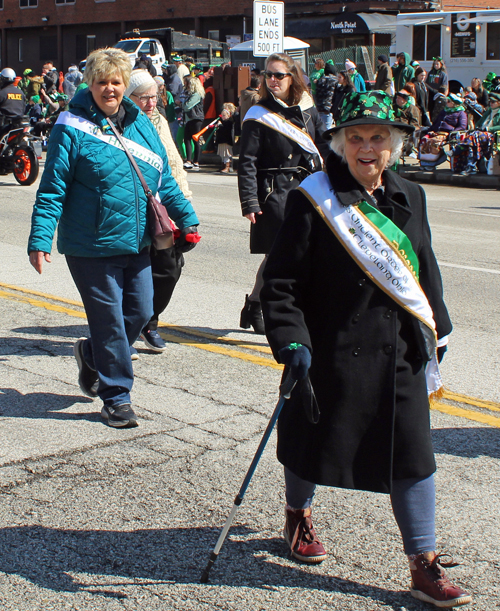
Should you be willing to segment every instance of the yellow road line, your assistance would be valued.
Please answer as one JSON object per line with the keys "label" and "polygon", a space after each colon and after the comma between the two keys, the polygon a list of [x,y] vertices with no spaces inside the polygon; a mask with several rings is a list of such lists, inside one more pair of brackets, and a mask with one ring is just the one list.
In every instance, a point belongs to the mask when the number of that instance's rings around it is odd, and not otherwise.
{"label": "yellow road line", "polygon": [[210,352],[224,355],[239,359],[259,365],[281,370],[283,369],[283,365],[277,363],[273,360],[267,358],[255,356],[247,353],[241,352],[216,345],[197,342],[187,338],[185,338],[162,332],[161,335],[165,340],[179,344],[195,347]]}
{"label": "yellow road line", "polygon": [[471,411],[438,402],[432,402],[431,409],[450,415],[464,418],[494,427],[500,428],[500,418],[495,417],[488,414],[484,414],[480,412]]}
{"label": "yellow road line", "polygon": [[474,398],[447,390],[445,390],[443,398],[458,402],[464,403],[469,405],[488,410],[500,412],[500,405],[492,402],[478,399]]}
{"label": "yellow road line", "polygon": [[[193,347],[213,353],[235,358],[261,366],[269,367],[280,371],[284,367],[270,359],[242,352],[222,346],[199,342],[162,331],[161,335],[166,341]],[[0,282],[0,286],[24,293],[20,295],[4,290],[0,290],[0,298],[26,303],[35,307],[39,307],[78,318],[86,318],[85,312],[54,304],[27,296],[31,294],[68,304],[82,306],[79,302],[64,299],[33,291],[21,290]],[[495,427],[500,429],[500,418],[479,412],[471,411],[436,401],[432,404],[431,409],[447,414],[475,421]],[[474,398],[447,390],[444,394],[443,398],[484,409],[500,412],[500,405],[495,403]],[[160,326],[173,330],[178,330],[188,334],[200,336],[206,339],[223,343],[228,343],[227,338],[219,338],[218,336],[203,332],[197,332],[185,327],[180,327],[173,325],[164,324]],[[238,346],[251,350],[255,350],[256,346],[238,343],[238,340],[232,340]]]}
{"label": "yellow road line", "polygon": [[[240,340],[224,337],[199,330],[167,323],[159,323],[159,326],[168,328],[172,330],[200,337],[214,341],[217,341],[237,346],[241,348],[260,352],[267,354],[272,355],[271,349],[267,346],[262,346],[250,341],[245,343]],[[22,288],[0,282],[0,287],[25,294],[44,298],[49,300],[76,306],[82,307],[84,303],[41,292]]]}
{"label": "yellow road line", "polygon": [[79,306],[83,307],[83,303],[76,301],[67,299],[57,296],[50,295],[45,293],[26,289],[19,287],[3,283],[0,282],[0,287],[1,287],[26,294],[37,296],[67,304]]}

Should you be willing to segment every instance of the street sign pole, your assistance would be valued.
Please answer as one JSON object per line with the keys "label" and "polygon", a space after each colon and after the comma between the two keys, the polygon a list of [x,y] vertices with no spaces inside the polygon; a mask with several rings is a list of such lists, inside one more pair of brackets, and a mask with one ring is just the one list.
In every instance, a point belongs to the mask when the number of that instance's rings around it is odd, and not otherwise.
{"label": "street sign pole", "polygon": [[253,3],[253,55],[256,57],[266,57],[273,53],[284,53],[284,48],[283,40],[284,38],[284,2],[265,1],[261,0],[255,0]]}

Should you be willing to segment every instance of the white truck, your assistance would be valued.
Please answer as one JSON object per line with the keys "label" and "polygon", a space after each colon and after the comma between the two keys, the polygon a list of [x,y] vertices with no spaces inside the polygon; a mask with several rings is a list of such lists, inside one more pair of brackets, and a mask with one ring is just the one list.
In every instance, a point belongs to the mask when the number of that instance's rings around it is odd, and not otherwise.
{"label": "white truck", "polygon": [[165,52],[161,43],[156,38],[144,38],[139,37],[135,38],[122,39],[113,46],[120,49],[128,54],[132,67],[135,63],[137,58],[144,54],[151,58],[158,74],[161,75],[161,66],[166,60]]}
{"label": "white truck", "polygon": [[490,71],[500,75],[500,10],[479,9],[475,12],[448,12],[402,13],[397,15],[396,30],[396,46],[391,48],[391,55],[405,51],[427,71],[431,69],[434,57],[438,56],[442,58],[447,68],[451,91],[458,91],[461,86],[469,86],[473,77],[483,80]]}

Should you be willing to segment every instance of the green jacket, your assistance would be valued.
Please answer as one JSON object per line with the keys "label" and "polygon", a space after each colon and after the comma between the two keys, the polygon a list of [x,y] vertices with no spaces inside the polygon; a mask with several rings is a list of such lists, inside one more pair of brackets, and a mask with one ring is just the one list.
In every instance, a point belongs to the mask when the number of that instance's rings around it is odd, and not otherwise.
{"label": "green jacket", "polygon": [[[485,110],[485,111],[478,121],[476,123],[475,127],[479,130],[484,129],[483,126],[485,123],[489,122],[492,112],[491,106]],[[487,131],[494,132],[500,131],[500,111],[498,111],[493,118],[492,124]]]}
{"label": "green jacket", "polygon": [[398,61],[392,68],[395,90],[396,93],[402,89],[408,81],[410,81],[414,78],[415,74],[414,68],[410,65],[411,63],[411,58],[409,54],[405,52],[404,54],[405,60],[405,64],[401,65]]}

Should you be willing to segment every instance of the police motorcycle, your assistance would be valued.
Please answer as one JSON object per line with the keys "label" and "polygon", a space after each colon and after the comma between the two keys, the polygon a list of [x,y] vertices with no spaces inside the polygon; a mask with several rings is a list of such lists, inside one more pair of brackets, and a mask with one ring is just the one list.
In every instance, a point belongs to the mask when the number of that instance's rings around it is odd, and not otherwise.
{"label": "police motorcycle", "polygon": [[[33,184],[37,179],[39,172],[39,164],[37,155],[32,145],[33,137],[31,136],[29,126],[23,126],[18,122],[10,125],[0,126],[0,175],[5,175],[13,173],[16,180],[20,185],[27,186]],[[6,98],[9,94],[8,88],[13,88],[14,79],[16,78],[15,72],[9,68],[5,68],[0,73],[0,93],[4,94],[0,99]]]}

